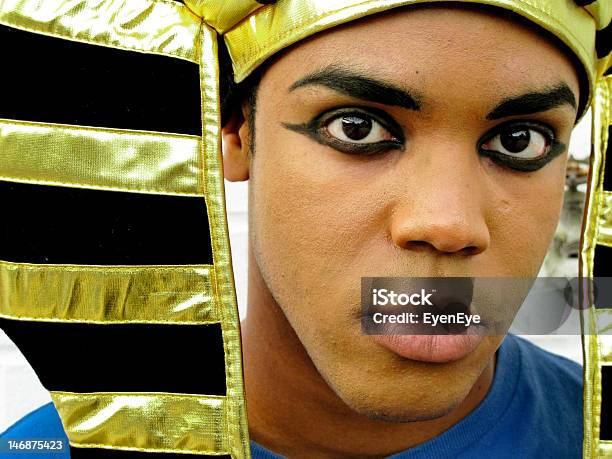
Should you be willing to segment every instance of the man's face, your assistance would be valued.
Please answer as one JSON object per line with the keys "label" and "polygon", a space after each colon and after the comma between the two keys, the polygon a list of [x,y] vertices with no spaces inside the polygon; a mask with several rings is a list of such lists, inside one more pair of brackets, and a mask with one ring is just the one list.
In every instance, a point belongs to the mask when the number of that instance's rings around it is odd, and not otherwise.
{"label": "man's face", "polygon": [[568,101],[568,92],[578,96],[578,81],[570,60],[554,45],[529,28],[489,14],[456,8],[408,8],[360,21],[319,34],[282,54],[264,73],[258,90],[254,154],[250,162],[250,242],[261,277],[323,379],[349,407],[372,417],[401,420],[431,419],[444,415],[463,401],[495,354],[502,338],[489,336],[467,343],[456,337],[418,338],[401,354],[384,340],[361,334],[360,279],[365,276],[486,276],[527,277],[536,276],[558,221],[563,194],[568,142],[577,112]]}

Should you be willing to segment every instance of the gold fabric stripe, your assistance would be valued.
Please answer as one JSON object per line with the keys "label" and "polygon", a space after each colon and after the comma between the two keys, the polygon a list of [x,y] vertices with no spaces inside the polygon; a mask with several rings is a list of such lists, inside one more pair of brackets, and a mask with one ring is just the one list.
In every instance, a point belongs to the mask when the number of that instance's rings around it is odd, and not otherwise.
{"label": "gold fabric stripe", "polygon": [[[601,208],[598,220],[598,243],[612,248],[612,192],[604,191],[601,198]],[[612,164],[607,166],[612,168]]]}
{"label": "gold fabric stripe", "polygon": [[601,78],[606,72],[606,71],[612,67],[612,53],[602,58],[597,61],[597,72],[599,77]]}
{"label": "gold fabric stripe", "polygon": [[169,0],[100,0],[96,1],[82,0],[42,1],[16,0],[3,0],[0,4],[0,23],[24,30],[81,42],[184,59],[198,63],[197,43],[200,21],[189,9],[180,3]]}
{"label": "gold fabric stripe", "polygon": [[52,391],[51,397],[59,413],[71,445],[86,448],[107,448],[151,452],[217,454],[227,454],[228,449],[224,433],[226,421],[225,408],[225,397],[171,394],[161,393],[72,393]]}
{"label": "gold fabric stripe", "polygon": [[601,458],[612,458],[612,441],[600,441],[599,446],[599,450],[598,457]]}
{"label": "gold fabric stripe", "polygon": [[214,268],[208,265],[192,266],[102,266],[38,265],[14,263],[0,261],[0,317],[12,319],[109,324],[114,323],[156,323],[191,324],[214,323],[221,319],[214,293]]}
{"label": "gold fabric stripe", "polygon": [[206,198],[217,287],[217,298],[219,302],[225,359],[227,404],[227,431],[229,450],[233,458],[250,459],[249,437],[243,379],[240,324],[233,275],[232,263],[227,224],[220,135],[219,87],[217,53],[217,38],[214,30],[203,23],[201,37],[202,64],[200,68],[200,76],[203,126],[202,154],[205,160],[206,188]]}
{"label": "gold fabric stripe", "polygon": [[199,137],[183,135],[72,126],[66,125],[28,122],[0,119],[0,180],[84,188],[103,189],[158,194],[203,196],[203,176],[199,153],[200,143]]}

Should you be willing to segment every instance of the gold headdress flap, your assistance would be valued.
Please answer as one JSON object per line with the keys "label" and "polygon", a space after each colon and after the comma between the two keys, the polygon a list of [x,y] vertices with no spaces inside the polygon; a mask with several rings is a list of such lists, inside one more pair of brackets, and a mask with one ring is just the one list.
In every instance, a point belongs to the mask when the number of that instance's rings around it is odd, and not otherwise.
{"label": "gold headdress flap", "polygon": [[[592,108],[592,147],[587,198],[582,231],[580,263],[580,277],[586,281],[581,283],[584,290],[581,296],[583,301],[582,318],[584,358],[584,458],[612,457],[612,329],[612,304],[597,297],[596,284],[588,279],[605,278],[602,282],[609,282],[612,277],[612,166],[606,164],[606,155],[612,153],[612,75],[610,71],[611,62],[612,33],[610,21],[612,3],[608,3],[607,22],[601,22],[597,40],[598,71]],[[600,8],[605,9],[602,2]]]}
{"label": "gold headdress flap", "polygon": [[250,14],[257,3],[219,2],[204,11],[167,0],[94,1],[82,0],[44,1],[11,0],[0,3],[0,41],[4,44],[2,82],[4,91],[0,108],[0,198],[3,204],[0,222],[0,326],[20,348],[50,392],[69,438],[72,457],[134,457],[153,451],[160,457],[202,455],[250,457],[242,377],[239,324],[226,220],[220,146],[217,31],[193,11],[205,13],[213,26],[228,27],[233,14]]}

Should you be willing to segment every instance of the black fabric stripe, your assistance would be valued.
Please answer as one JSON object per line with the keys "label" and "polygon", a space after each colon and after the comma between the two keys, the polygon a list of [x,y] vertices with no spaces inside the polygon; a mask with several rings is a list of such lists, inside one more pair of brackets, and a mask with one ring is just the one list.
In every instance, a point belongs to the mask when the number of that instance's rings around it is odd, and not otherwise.
{"label": "black fabric stripe", "polygon": [[0,45],[2,49],[2,71],[0,75],[0,86],[4,89],[0,101],[0,118],[82,125],[169,132],[201,135],[200,90],[197,64],[174,58],[85,44],[23,31],[0,25]]}
{"label": "black fabric stripe", "polygon": [[147,459],[203,459],[207,458],[222,459],[232,459],[230,455],[217,455],[211,456],[187,454],[163,453],[156,453],[132,451],[125,451],[105,449],[87,448],[80,448],[70,447],[70,455],[71,459]]}
{"label": "black fabric stripe", "polygon": [[601,409],[600,432],[600,440],[612,440],[612,367],[603,365],[601,368],[601,379],[602,383],[601,388]]}
{"label": "black fabric stripe", "polygon": [[73,392],[161,392],[216,395],[226,395],[224,352],[220,324],[200,325],[189,325],[114,324],[104,325],[24,321],[0,319],[0,327],[21,351],[32,366],[46,389]]}
{"label": "black fabric stripe", "polygon": [[598,0],[574,0],[577,5],[580,6],[586,6],[596,2]]}
{"label": "black fabric stripe", "polygon": [[612,277],[612,248],[607,247],[602,245],[595,245],[594,266],[593,273],[595,277]]}
{"label": "black fabric stripe", "polygon": [[612,51],[612,23],[603,29],[596,32],[596,47],[597,57],[601,59],[602,58],[609,55]]}
{"label": "black fabric stripe", "polygon": [[[612,161],[606,161],[606,164],[604,164],[604,174],[603,189],[606,191],[612,191]],[[612,156],[612,125],[608,127],[608,138],[606,154],[607,158],[611,158],[609,157]]]}
{"label": "black fabric stripe", "polygon": [[2,205],[2,218],[0,222],[0,259],[4,261],[61,264],[99,264],[103,265],[122,264],[212,264],[213,260],[205,199],[197,197],[168,196],[33,185],[0,181],[0,201]]}

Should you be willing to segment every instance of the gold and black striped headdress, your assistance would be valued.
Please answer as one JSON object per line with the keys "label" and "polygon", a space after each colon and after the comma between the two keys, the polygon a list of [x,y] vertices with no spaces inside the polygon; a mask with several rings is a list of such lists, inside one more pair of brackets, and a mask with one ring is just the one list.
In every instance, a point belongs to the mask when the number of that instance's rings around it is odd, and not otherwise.
{"label": "gold and black striped headdress", "polygon": [[[223,40],[231,59],[235,83],[241,82],[275,52],[322,30],[388,9],[433,0],[281,0],[274,2],[247,0],[185,0],[185,4],[169,0],[0,0],[0,42],[3,46],[0,113],[0,326],[24,353],[51,394],[70,440],[72,458],[184,457],[210,455],[246,458],[250,457],[242,374],[240,332],[227,228],[220,147],[219,40]],[[594,107],[590,182],[581,249],[581,276],[608,275],[612,258],[612,168],[604,167],[612,119],[611,30],[612,0],[464,0],[511,10],[551,32],[568,47],[582,66],[589,91],[584,108]],[[585,458],[612,455],[612,414],[601,409],[612,395],[612,336],[602,334],[612,318],[612,305],[589,302],[584,311],[585,377]]]}

